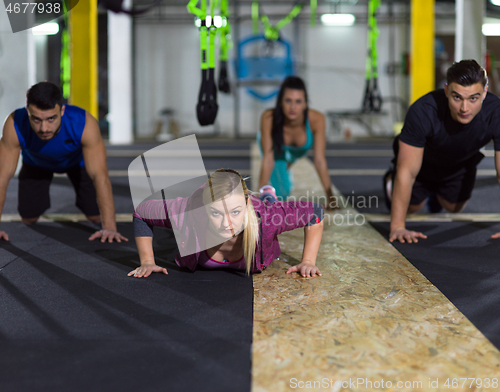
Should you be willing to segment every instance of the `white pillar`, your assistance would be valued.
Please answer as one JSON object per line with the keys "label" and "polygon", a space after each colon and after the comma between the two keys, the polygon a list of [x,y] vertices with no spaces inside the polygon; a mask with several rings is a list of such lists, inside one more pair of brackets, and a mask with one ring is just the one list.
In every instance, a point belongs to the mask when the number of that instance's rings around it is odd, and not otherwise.
{"label": "white pillar", "polygon": [[36,54],[36,62],[35,66],[36,70],[36,82],[40,82],[43,81],[48,80],[48,36],[44,35],[33,36]]}
{"label": "white pillar", "polygon": [[5,7],[4,2],[0,2],[0,105],[0,135],[1,135],[4,121],[9,114],[16,109],[25,105],[25,99],[27,90],[35,83],[36,77],[36,67],[34,38],[30,29],[14,33],[12,32]]}
{"label": "white pillar", "polygon": [[[112,144],[133,144],[132,116],[132,22],[131,17],[125,14],[118,14],[108,11],[108,92],[109,112],[108,116],[109,128],[109,142]],[[124,7],[129,8],[131,4],[131,0],[124,0]]]}
{"label": "white pillar", "polygon": [[459,61],[463,59],[474,59],[480,64],[484,66],[485,50],[486,47],[485,38],[482,33],[482,26],[485,13],[485,4],[484,0],[456,0],[456,16],[455,39],[455,61]]}

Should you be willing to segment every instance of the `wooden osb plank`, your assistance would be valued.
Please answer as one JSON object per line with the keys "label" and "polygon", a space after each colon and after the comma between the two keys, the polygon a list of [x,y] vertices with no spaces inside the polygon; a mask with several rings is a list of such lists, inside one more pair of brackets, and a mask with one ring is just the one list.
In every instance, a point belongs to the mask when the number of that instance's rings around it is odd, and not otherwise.
{"label": "wooden osb plank", "polygon": [[[346,216],[358,214],[352,208],[329,213],[317,262],[323,274],[321,278],[304,278],[284,274],[289,266],[299,262],[303,246],[303,231],[299,229],[279,236],[283,255],[261,274],[254,276],[254,315],[252,388],[253,392],[303,390],[354,391],[374,390],[399,391],[459,391],[464,390],[487,391],[497,390],[491,380],[500,376],[500,353],[466,318],[456,307],[391,245],[367,223],[359,225],[347,222]],[[312,164],[304,160],[294,165],[296,189],[293,196],[298,197],[307,190],[320,194],[321,189]],[[480,387],[469,389],[470,380],[464,384],[463,377],[490,380],[490,388]],[[447,378],[451,384],[454,377],[459,381],[458,387],[445,386]]]}

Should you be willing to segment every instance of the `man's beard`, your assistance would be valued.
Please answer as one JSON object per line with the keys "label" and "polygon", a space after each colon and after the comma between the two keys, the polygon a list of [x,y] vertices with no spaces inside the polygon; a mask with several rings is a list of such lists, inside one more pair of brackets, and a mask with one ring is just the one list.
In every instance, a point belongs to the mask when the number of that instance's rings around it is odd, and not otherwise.
{"label": "man's beard", "polygon": [[50,140],[52,139],[59,133],[61,126],[61,124],[60,124],[56,131],[51,135],[53,136],[46,140]]}

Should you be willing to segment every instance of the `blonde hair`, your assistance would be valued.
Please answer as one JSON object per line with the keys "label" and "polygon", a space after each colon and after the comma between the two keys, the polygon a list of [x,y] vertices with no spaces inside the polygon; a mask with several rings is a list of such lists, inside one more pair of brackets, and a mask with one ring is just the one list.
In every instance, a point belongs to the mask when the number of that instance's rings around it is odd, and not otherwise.
{"label": "blonde hair", "polygon": [[[247,205],[246,213],[244,218],[243,245],[244,256],[246,263],[246,273],[250,274],[255,257],[255,251],[256,245],[259,239],[259,222],[254,208],[250,198],[250,193],[242,177],[237,171],[230,169],[218,169],[209,177],[203,191],[203,201],[205,205],[224,198],[233,193],[241,183]],[[228,176],[227,172],[233,174]]]}

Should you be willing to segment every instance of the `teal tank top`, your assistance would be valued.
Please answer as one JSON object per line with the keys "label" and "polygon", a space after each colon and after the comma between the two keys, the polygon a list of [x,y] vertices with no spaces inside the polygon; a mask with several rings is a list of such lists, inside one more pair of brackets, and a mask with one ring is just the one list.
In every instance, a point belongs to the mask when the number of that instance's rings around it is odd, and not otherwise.
{"label": "teal tank top", "polygon": [[[274,156],[275,160],[284,160],[288,163],[291,164],[300,158],[306,155],[308,151],[312,148],[313,144],[313,135],[310,126],[309,119],[306,122],[306,143],[302,146],[292,146],[282,145],[281,154],[278,156],[275,151]],[[257,142],[259,147],[262,155],[261,135],[260,132],[257,135]]]}
{"label": "teal tank top", "polygon": [[[313,145],[313,136],[308,119],[306,122],[306,143],[302,146],[289,146],[283,145],[279,157],[275,151],[274,155],[275,161],[273,170],[270,177],[270,184],[275,188],[277,196],[285,199],[290,193],[293,188],[293,176],[289,169],[289,166],[299,159],[305,156],[309,150]],[[263,153],[261,143],[261,135],[259,131],[257,135],[257,141],[262,155]]]}
{"label": "teal tank top", "polygon": [[308,119],[306,122],[306,143],[302,146],[292,146],[282,145],[282,150],[280,156],[276,156],[275,152],[275,160],[279,159],[284,160],[288,163],[292,163],[302,157],[306,155],[309,150],[313,145],[313,135],[310,126]]}
{"label": "teal tank top", "polygon": [[29,120],[26,108],[19,108],[14,113],[14,122],[15,128],[22,151],[22,158],[25,163],[52,171],[57,172],[64,172],[70,169],[84,166],[84,162],[82,150],[81,140],[86,120],[86,114],[85,110],[75,106],[69,105],[65,105],[65,109],[64,114],[61,118],[61,125],[59,133],[48,141],[41,140],[32,129]]}

